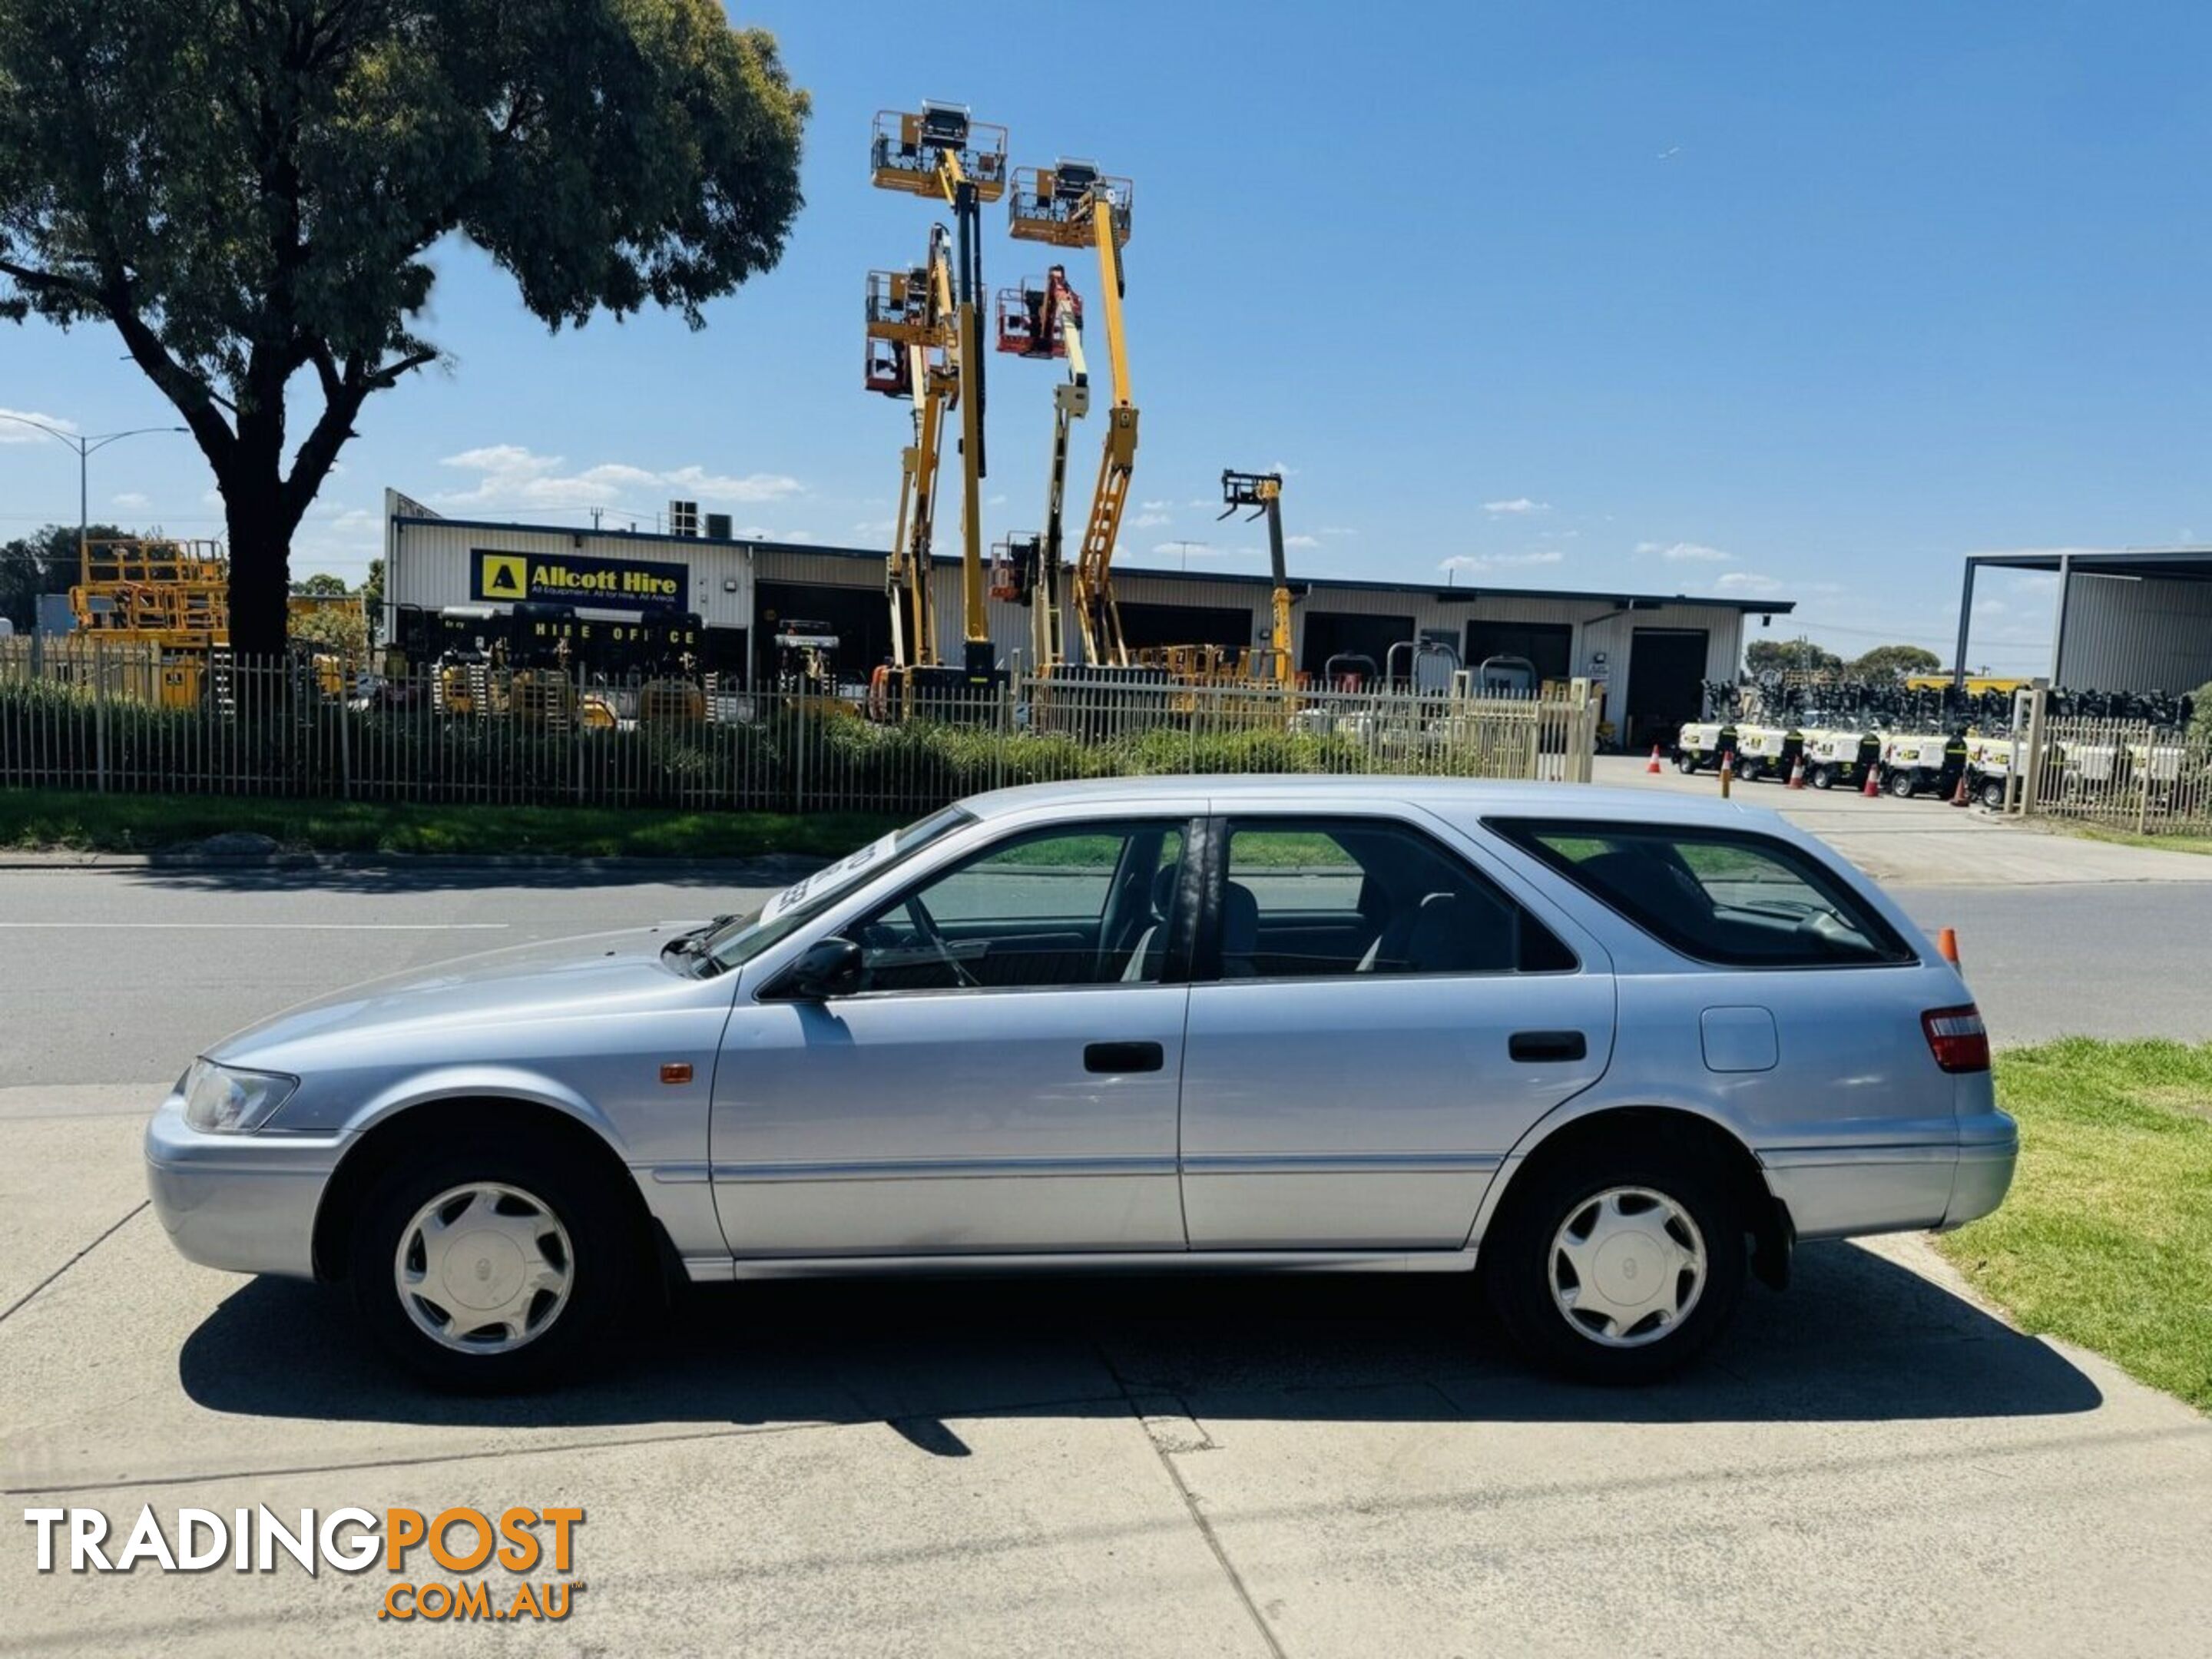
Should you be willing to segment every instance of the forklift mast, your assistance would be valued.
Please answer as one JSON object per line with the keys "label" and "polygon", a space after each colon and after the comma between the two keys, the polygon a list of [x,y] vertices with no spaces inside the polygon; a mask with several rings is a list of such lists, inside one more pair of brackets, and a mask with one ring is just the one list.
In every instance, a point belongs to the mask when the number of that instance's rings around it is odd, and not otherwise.
{"label": "forklift mast", "polygon": [[1030,608],[1031,650],[1036,670],[1049,673],[1066,664],[1060,586],[1064,562],[1064,503],[1072,424],[1088,414],[1090,394],[1082,333],[1083,305],[1061,265],[1054,264],[1044,277],[1026,279],[1018,289],[1001,292],[999,305],[1000,349],[1026,356],[1063,359],[1066,365],[1066,380],[1055,389],[1044,529],[1041,534],[1015,538],[1006,544],[1005,561],[1012,581],[994,588],[994,596],[1016,599]]}
{"label": "forklift mast", "polygon": [[934,667],[939,662],[937,631],[931,587],[935,508],[945,413],[959,400],[960,383],[951,356],[957,343],[949,233],[942,225],[933,227],[925,261],[905,271],[872,270],[868,280],[865,323],[868,354],[865,382],[868,389],[912,401],[913,440],[902,450],[900,495],[892,545],[886,566],[886,588],[890,605],[892,663],[897,671]]}
{"label": "forklift mast", "polygon": [[1267,524],[1273,584],[1270,646],[1273,665],[1271,679],[1285,685],[1293,679],[1291,647],[1291,597],[1288,582],[1280,507],[1283,479],[1280,472],[1256,473],[1224,470],[1221,477],[1224,509],[1218,518],[1226,519],[1241,509],[1251,509],[1252,517],[1264,516]]}

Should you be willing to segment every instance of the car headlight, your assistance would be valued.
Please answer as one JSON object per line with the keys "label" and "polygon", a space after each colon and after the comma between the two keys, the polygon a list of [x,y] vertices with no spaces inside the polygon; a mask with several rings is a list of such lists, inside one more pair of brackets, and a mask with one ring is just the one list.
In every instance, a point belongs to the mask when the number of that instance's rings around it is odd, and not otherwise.
{"label": "car headlight", "polygon": [[210,1133],[243,1133],[259,1129],[297,1089],[298,1079],[290,1076],[228,1067],[200,1059],[187,1071],[179,1088],[185,1099],[185,1121],[190,1127]]}

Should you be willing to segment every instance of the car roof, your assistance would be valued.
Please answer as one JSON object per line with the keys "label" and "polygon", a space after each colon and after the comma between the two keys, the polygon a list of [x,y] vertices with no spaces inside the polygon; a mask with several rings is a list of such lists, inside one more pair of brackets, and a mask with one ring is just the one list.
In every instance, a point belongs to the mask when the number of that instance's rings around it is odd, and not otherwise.
{"label": "car roof", "polygon": [[1637,789],[1580,784],[1367,775],[1263,774],[1260,775],[1170,775],[1101,779],[1021,786],[976,795],[961,804],[986,820],[1037,808],[1077,804],[1101,807],[1204,796],[1218,810],[1233,810],[1239,800],[1265,799],[1274,807],[1287,800],[1310,802],[1319,810],[1382,799],[1424,807],[1448,818],[1498,816],[1572,817],[1635,823],[1701,823],[1775,830],[1784,822],[1770,808]]}

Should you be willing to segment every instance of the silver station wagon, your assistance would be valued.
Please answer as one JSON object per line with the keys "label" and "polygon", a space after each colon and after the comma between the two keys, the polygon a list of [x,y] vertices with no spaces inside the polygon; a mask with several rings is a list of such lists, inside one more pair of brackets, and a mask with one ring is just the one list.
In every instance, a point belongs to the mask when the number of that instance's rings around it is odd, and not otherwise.
{"label": "silver station wagon", "polygon": [[596,1348],[616,1315],[662,1282],[915,1271],[1217,1268],[1470,1273],[1522,1347],[1551,1366],[1596,1380],[1642,1381],[1677,1367],[1715,1339],[1753,1273],[1783,1285],[1796,1241],[1960,1224],[1996,1206],[2014,1169],[2016,1126],[1994,1105],[1984,1029],[1961,978],[1888,898],[1814,839],[1766,811],[1594,788],[1379,778],[1177,778],[1009,789],[944,810],[781,891],[758,909],[684,932],[645,928],[475,957],[297,1007],[209,1048],[155,1113],[145,1139],[154,1203],[179,1251],[214,1267],[346,1282],[362,1320],[433,1381],[492,1389],[544,1379]]}

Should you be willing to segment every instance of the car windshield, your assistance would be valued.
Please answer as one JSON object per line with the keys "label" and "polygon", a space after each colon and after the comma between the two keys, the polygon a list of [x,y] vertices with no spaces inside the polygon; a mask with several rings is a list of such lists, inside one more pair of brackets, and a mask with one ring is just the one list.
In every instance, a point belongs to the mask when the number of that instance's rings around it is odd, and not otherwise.
{"label": "car windshield", "polygon": [[701,941],[696,950],[702,974],[714,974],[741,965],[798,929],[861,883],[898,866],[947,833],[975,821],[972,814],[956,805],[873,841],[848,856],[777,892],[757,910],[731,918]]}

